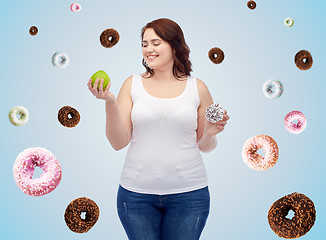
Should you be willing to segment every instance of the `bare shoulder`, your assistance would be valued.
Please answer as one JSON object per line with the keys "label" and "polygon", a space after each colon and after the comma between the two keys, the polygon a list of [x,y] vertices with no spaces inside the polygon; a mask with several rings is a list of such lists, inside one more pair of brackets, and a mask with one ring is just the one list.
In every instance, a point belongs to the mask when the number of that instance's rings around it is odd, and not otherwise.
{"label": "bare shoulder", "polygon": [[131,88],[132,83],[133,75],[130,76],[124,81],[123,86],[130,88]]}
{"label": "bare shoulder", "polygon": [[197,87],[198,93],[200,100],[200,106],[204,103],[206,105],[211,102],[213,102],[212,97],[208,88],[206,84],[201,80],[197,78],[196,79],[197,83]]}
{"label": "bare shoulder", "polygon": [[133,76],[132,75],[128,77],[123,83],[120,90],[120,93],[126,95],[124,94],[128,94],[128,95],[131,99],[131,89]]}

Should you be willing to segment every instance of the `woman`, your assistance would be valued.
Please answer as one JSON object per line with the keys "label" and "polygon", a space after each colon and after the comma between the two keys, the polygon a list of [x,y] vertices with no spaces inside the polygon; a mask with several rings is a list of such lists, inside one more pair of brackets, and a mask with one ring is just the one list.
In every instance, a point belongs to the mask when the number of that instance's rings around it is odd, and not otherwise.
{"label": "woman", "polygon": [[123,149],[130,143],[121,176],[117,197],[117,207],[119,217],[129,239],[134,240],[192,240],[199,239],[209,213],[210,201],[206,172],[200,152],[211,152],[217,145],[216,134],[222,131],[229,118],[226,112],[222,121],[212,124],[205,119],[205,109],[213,103],[211,95],[205,84],[200,80],[190,76],[191,66],[189,59],[189,49],[185,41],[182,30],[177,23],[168,19],[158,19],[147,24],[141,31],[143,63],[146,69],[145,73],[131,76],[125,80],[116,99],[110,91],[111,81],[103,92],[103,80],[97,79],[92,87],[91,78],[87,86],[96,98],[105,100],[106,110],[106,135],[110,143],[115,150]]}

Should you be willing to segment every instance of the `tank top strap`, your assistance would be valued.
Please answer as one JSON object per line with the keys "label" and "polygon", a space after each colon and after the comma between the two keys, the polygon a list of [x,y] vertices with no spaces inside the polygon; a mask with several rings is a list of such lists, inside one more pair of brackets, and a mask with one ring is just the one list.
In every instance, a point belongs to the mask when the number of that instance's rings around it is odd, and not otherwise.
{"label": "tank top strap", "polygon": [[134,102],[141,97],[141,83],[142,79],[141,74],[134,74],[132,79],[131,94],[132,101]]}
{"label": "tank top strap", "polygon": [[188,81],[190,81],[189,84],[188,92],[189,96],[191,96],[192,101],[194,101],[195,106],[198,107],[200,102],[199,96],[197,88],[197,81],[196,77],[192,76],[189,76]]}

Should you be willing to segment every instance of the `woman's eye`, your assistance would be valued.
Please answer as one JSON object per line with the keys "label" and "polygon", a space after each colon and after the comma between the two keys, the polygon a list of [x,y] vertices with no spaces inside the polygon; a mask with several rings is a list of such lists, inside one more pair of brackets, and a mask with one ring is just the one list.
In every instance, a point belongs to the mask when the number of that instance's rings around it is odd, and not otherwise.
{"label": "woman's eye", "polygon": [[[161,44],[159,43],[153,43],[154,46],[159,46]],[[142,47],[147,47],[149,45],[147,44],[142,44]]]}

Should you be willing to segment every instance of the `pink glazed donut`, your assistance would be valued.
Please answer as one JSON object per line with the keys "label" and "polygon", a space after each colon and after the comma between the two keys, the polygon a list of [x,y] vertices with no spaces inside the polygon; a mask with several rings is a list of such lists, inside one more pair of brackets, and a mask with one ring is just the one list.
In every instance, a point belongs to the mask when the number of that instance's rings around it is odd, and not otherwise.
{"label": "pink glazed donut", "polygon": [[[258,135],[253,137],[252,137],[246,141],[243,147],[242,152],[242,157],[244,162],[251,168],[255,170],[266,170],[274,166],[278,160],[279,154],[278,146],[274,139],[272,137],[265,135]],[[264,157],[257,153],[257,151],[262,147],[265,152],[265,157]]]}
{"label": "pink glazed donut", "polygon": [[81,9],[81,5],[78,3],[73,3],[73,5],[72,3],[70,7],[71,11],[75,12],[79,12]]}
{"label": "pink glazed donut", "polygon": [[[306,127],[306,119],[302,112],[298,111],[292,111],[286,115],[284,119],[284,124],[286,128],[290,133],[297,134],[301,133]],[[294,121],[297,121],[297,123],[292,122]]]}
{"label": "pink glazed donut", "polygon": [[[58,161],[54,155],[47,149],[38,147],[26,149],[19,154],[14,164],[13,171],[14,178],[16,183],[21,190],[26,194],[32,196],[41,196],[51,192],[57,187],[60,182],[62,174],[61,172],[61,168]],[[32,179],[34,173],[35,167],[39,167],[45,172],[38,178]]]}

